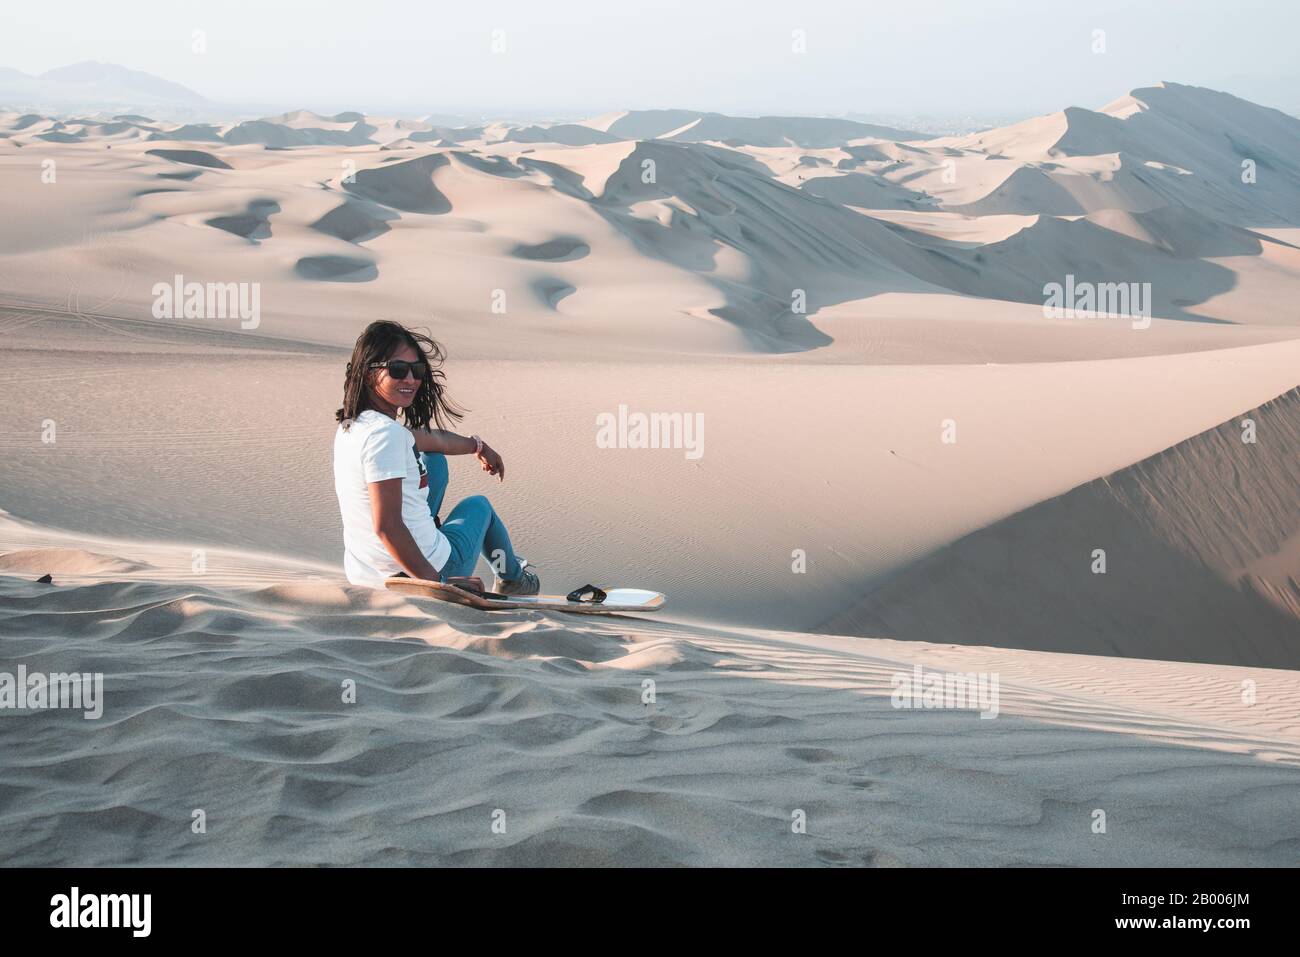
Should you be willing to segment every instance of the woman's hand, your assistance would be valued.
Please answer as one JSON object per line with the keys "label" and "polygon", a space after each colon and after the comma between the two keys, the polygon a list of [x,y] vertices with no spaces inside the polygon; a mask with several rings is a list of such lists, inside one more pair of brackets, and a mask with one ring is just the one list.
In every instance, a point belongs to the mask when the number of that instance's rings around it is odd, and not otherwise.
{"label": "woman's hand", "polygon": [[493,449],[484,442],[481,450],[476,457],[484,471],[497,476],[500,481],[504,481],[505,470],[502,457]]}
{"label": "woman's hand", "polygon": [[[434,452],[450,455],[473,454],[477,443],[475,439],[444,430],[413,430],[417,447],[420,452]],[[484,442],[481,450],[476,456],[483,470],[503,481],[505,472],[503,460],[497,452]]]}

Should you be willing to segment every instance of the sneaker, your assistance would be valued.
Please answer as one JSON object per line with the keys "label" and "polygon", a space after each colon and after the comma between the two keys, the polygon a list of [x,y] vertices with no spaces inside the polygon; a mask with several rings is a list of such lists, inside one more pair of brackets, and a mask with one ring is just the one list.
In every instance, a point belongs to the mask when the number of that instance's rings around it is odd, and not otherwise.
{"label": "sneaker", "polygon": [[521,567],[521,576],[515,580],[508,580],[496,577],[494,581],[493,591],[498,594],[514,596],[528,596],[537,595],[540,590],[540,580],[537,574],[529,570],[527,560],[519,556],[518,561]]}

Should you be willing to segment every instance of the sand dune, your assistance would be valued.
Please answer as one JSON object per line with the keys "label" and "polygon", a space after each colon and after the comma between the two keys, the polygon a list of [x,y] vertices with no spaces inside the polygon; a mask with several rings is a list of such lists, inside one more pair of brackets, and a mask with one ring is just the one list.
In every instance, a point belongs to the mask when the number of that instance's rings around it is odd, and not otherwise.
{"label": "sand dune", "polygon": [[620,138],[595,129],[577,124],[557,124],[549,127],[537,126],[529,126],[510,130],[503,138],[502,142],[523,143],[553,143],[571,146],[584,146],[605,143],[618,142]]}
{"label": "sand dune", "polygon": [[295,265],[296,272],[303,278],[322,281],[365,282],[377,278],[378,272],[374,262],[368,259],[348,256],[327,255],[304,257],[298,260]]}
{"label": "sand dune", "polygon": [[[332,409],[337,357],[365,318],[387,315],[430,327],[465,365],[472,404],[491,413],[504,439],[532,459],[550,455],[531,426],[546,412],[584,443],[592,414],[630,400],[660,405],[669,394],[730,425],[718,438],[737,447],[730,475],[781,474],[786,492],[764,503],[774,514],[821,492],[820,477],[759,454],[765,432],[736,422],[762,406],[768,427],[824,436],[844,482],[882,497],[838,517],[833,501],[813,505],[818,542],[851,557],[818,592],[842,606],[859,598],[862,575],[884,574],[921,552],[1177,442],[1295,385],[1292,351],[1263,347],[1295,337],[1295,315],[1284,307],[1296,290],[1300,258],[1276,226],[1252,230],[1196,206],[1135,204],[1115,170],[1148,168],[1132,141],[1111,142],[1116,125],[1164,115],[1214,163],[1222,152],[1186,102],[1231,110],[1234,135],[1269,144],[1292,134],[1288,120],[1191,89],[1173,107],[1144,90],[1132,102],[1151,104],[1126,119],[1099,113],[1096,155],[1080,139],[1093,118],[1074,113],[961,140],[732,147],[670,139],[584,145],[487,143],[510,127],[460,129],[467,145],[391,153],[368,147],[195,144],[50,147],[59,161],[59,183],[40,195],[18,186],[38,173],[21,137],[52,127],[40,117],[7,114],[0,122],[15,138],[0,147],[0,201],[15,229],[0,246],[5,329],[14,363],[49,349],[158,349],[158,342],[254,353],[269,363],[332,355],[303,369],[315,402]],[[1053,455],[1100,444],[1096,469],[1059,468],[934,519],[920,506],[901,506],[912,528],[887,514],[909,491],[889,460],[883,489],[876,456],[901,450],[887,420],[928,441],[947,407],[982,409],[990,431],[1032,403],[1048,422],[1075,414],[1077,391],[1118,389],[1097,414],[1105,429],[1068,431]],[[735,561],[718,546],[692,541],[685,600],[693,612],[715,614],[717,585],[738,589],[724,613],[746,608],[795,628],[815,623],[780,618],[796,593],[782,579],[790,529],[768,532],[766,557]],[[207,321],[152,320],[152,284],[176,276],[260,283],[265,311],[258,330],[239,331]],[[1042,286],[1070,274],[1081,280],[1150,280],[1156,319],[1143,331],[1120,319],[1045,320]],[[323,558],[334,548],[326,514],[295,530],[267,513],[233,523],[227,540],[269,549],[284,541]],[[1091,212],[1054,216],[1030,188],[1011,197],[1025,214],[973,215],[953,212],[1015,179],[1018,172]],[[1147,404],[1137,383],[1152,375],[1175,391],[1186,374],[1205,394],[1116,440],[1126,407]],[[291,131],[349,132],[362,122],[405,138],[441,132],[431,123],[298,113],[266,120]],[[261,435],[291,461],[303,450],[274,423],[241,424],[218,446],[185,445],[210,471]],[[704,491],[660,463],[649,483],[676,499],[688,493],[730,524],[744,521],[721,477]],[[37,473],[21,461],[9,466],[9,502],[57,525],[72,502],[39,501]],[[701,114],[614,116],[592,127],[621,137],[674,132]],[[250,386],[230,363],[192,414],[225,416]],[[599,533],[565,541],[558,516],[528,528],[569,569]],[[606,469],[583,451],[544,489],[548,502],[583,501],[582,469]],[[1251,383],[1221,377],[1237,358],[1173,364],[1166,356],[1252,347]],[[651,574],[671,570],[686,533],[632,507],[668,557]],[[118,533],[147,518],[122,495],[94,527]],[[169,518],[196,535],[166,468],[159,491]],[[1088,386],[1092,368],[1010,370],[997,364],[1100,362],[1101,385]],[[580,354],[639,365],[597,376],[569,363]],[[992,469],[952,477],[983,494],[998,482]],[[628,556],[598,545],[595,554],[628,575],[640,570]],[[66,383],[84,404],[102,403],[93,379]],[[919,209],[871,209],[858,189],[887,203],[917,201]],[[96,374],[130,378],[130,362],[112,360]],[[77,454],[58,467],[68,479],[91,464]],[[1295,184],[1292,167],[1276,161],[1268,175]],[[627,387],[653,363],[653,388]],[[861,447],[839,449],[844,434],[869,438]],[[295,402],[259,374],[256,387]],[[944,161],[953,160],[957,182],[943,183]],[[726,402],[710,394],[712,383],[735,393]],[[999,453],[1018,463],[1025,452],[1002,445]],[[1146,175],[1186,176],[1169,164]],[[87,443],[102,430],[78,422]],[[1056,148],[1073,122],[1068,154]],[[513,383],[504,401],[491,382]],[[764,388],[783,400],[769,408]],[[499,290],[506,311],[491,311]]]}
{"label": "sand dune", "polygon": [[842,175],[819,175],[800,178],[801,188],[807,192],[847,206],[869,210],[894,209],[924,209],[933,207],[933,201],[924,193],[893,184],[877,176],[854,173],[846,173]]}
{"label": "sand dune", "polygon": [[[237,145],[244,144],[258,144],[269,147],[282,148],[305,146],[360,146],[371,142],[370,135],[376,129],[359,120],[351,124],[327,124],[325,128],[303,126],[298,122],[277,122],[269,120],[244,121],[222,135],[225,142]],[[305,110],[294,115],[301,117]]]}
{"label": "sand dune", "polygon": [[[327,578],[288,585],[275,557],[211,553],[212,578],[193,576],[188,550],[131,544],[130,557],[153,568],[132,573],[64,573],[48,586],[0,573],[0,632],[31,670],[97,670],[105,673],[103,718],[38,711],[0,723],[5,794],[0,821],[9,864],[753,864],[807,866],[992,865],[1283,865],[1295,856],[1299,804],[1300,729],[1287,705],[1300,691],[1296,673],[685,626],[665,621],[512,613],[496,615],[350,588]],[[917,667],[1001,674],[997,718],[985,721],[976,711],[900,710],[890,705],[896,679]],[[2,545],[53,543],[46,533],[5,523]],[[1243,708],[1238,685],[1257,681],[1259,702]],[[205,811],[207,834],[193,835],[188,826],[195,808]],[[1096,807],[1111,821],[1107,836],[1090,832]],[[806,814],[807,834],[791,832],[795,812]],[[37,792],[44,810],[34,821],[26,809]],[[355,682],[356,704],[342,703],[345,682]]]}
{"label": "sand dune", "polygon": [[684,110],[636,110],[620,113],[608,114],[586,121],[585,125],[620,138],[631,139],[669,139],[684,142],[719,142],[760,147],[789,145],[813,147],[841,144],[852,139],[873,138],[893,140],[925,140],[925,134],[841,119],[800,117],[770,117],[746,118]]}
{"label": "sand dune", "polygon": [[388,222],[400,218],[385,211],[383,207],[348,200],[341,203],[311,224],[311,228],[352,243],[362,243],[390,230]]}
{"label": "sand dune", "polygon": [[[1094,335],[1087,320],[1044,328],[1040,309],[1024,305],[993,330],[977,304],[900,297],[865,324],[880,338],[856,346],[903,360],[877,365],[784,358],[649,361],[643,357],[590,359],[591,343],[564,340],[530,358],[515,351],[532,345],[497,336],[498,358],[465,359],[457,336],[447,370],[453,395],[472,411],[461,428],[484,435],[510,463],[506,483],[489,482],[470,462],[453,461],[452,499],[485,492],[507,517],[515,540],[550,582],[575,586],[595,579],[641,583],[670,593],[678,613],[710,621],[807,630],[860,601],[871,583],[975,530],[1159,452],[1295,387],[1300,342],[1263,342],[1239,349],[1157,354],[1182,340],[1163,336],[1169,322],[1139,333],[1115,319],[1111,334],[1124,348],[1155,350],[1107,360],[1078,361],[1076,336]],[[0,479],[5,509],[42,524],[109,536],[180,540],[339,562],[340,534],[327,442],[346,352],[209,326],[200,334],[167,322],[125,323],[12,309],[1,313],[10,349],[0,354],[0,377],[28,385],[10,400],[0,435]],[[700,414],[706,424],[703,456],[692,461],[682,449],[604,450],[595,443],[595,416],[627,407]],[[1008,364],[941,361],[950,341],[955,355],[1020,351],[1021,361]],[[591,258],[565,263],[536,262],[537,279],[559,284],[564,271],[584,268]],[[137,384],[145,372],[156,383],[185,383],[156,403]],[[581,290],[556,301],[556,321],[581,328],[573,311]],[[47,448],[31,425],[55,417],[58,443]],[[380,259],[381,277],[370,283],[312,282],[328,290],[373,285],[394,265]],[[90,475],[112,475],[95,487],[95,508],[85,508],[84,488]],[[847,314],[831,331],[847,340],[861,317]],[[795,548],[809,556],[807,574],[791,573]],[[959,424],[956,445],[940,441],[948,417]],[[47,410],[50,392],[62,396],[59,411]]]}
{"label": "sand dune", "polygon": [[208,220],[208,225],[218,228],[252,241],[271,238],[272,233],[270,227],[270,217],[281,211],[279,205],[275,200],[263,199],[251,201],[244,212],[229,216],[219,216]]}
{"label": "sand dune", "polygon": [[362,170],[356,174],[355,183],[344,184],[348,191],[397,210],[426,213],[448,213],[453,207],[433,183],[432,174],[449,163],[446,155],[435,155],[400,161],[381,167]]}
{"label": "sand dune", "polygon": [[216,169],[231,169],[230,165],[218,157],[210,153],[198,150],[149,149],[146,154],[159,157],[174,162],[206,167]]}
{"label": "sand dune", "polygon": [[[1055,335],[1037,329],[1014,350],[998,344],[1008,302],[1043,303],[1045,286],[1066,281],[1150,281],[1152,314],[1158,319],[1294,327],[1293,314],[1277,307],[1300,288],[1300,255],[1270,232],[1300,216],[1279,192],[1300,193],[1300,168],[1285,155],[1300,122],[1211,91],[1171,86],[1136,91],[1110,112],[1068,111],[970,137],[890,143],[847,121],[731,118],[686,111],[631,112],[566,126],[524,133],[511,123],[449,129],[427,122],[302,111],[254,121],[278,132],[259,141],[229,127],[195,127],[196,143],[162,140],[185,129],[144,119],[52,121],[14,113],[0,119],[0,184],[31,176],[38,159],[21,145],[51,130],[75,137],[76,143],[48,144],[63,169],[61,184],[36,201],[4,188],[5,214],[39,236],[5,258],[27,294],[54,308],[66,298],[71,274],[82,288],[113,290],[104,309],[129,320],[150,315],[152,282],[122,283],[124,262],[142,276],[197,275],[260,284],[279,338],[337,344],[349,341],[355,315],[380,312],[409,320],[436,317],[471,354],[499,354],[502,323],[522,355],[553,348],[554,335],[581,335],[612,352],[702,355],[827,351],[829,361],[880,361],[880,350],[862,347],[897,337],[874,319],[883,296],[962,296],[988,300],[986,345],[943,352],[962,361],[1015,361]],[[1125,342],[1098,326],[1075,337],[1071,354],[1080,358],[1245,344],[1234,330],[1213,341],[1199,328],[1169,334],[1159,350]],[[557,234],[589,251],[546,272],[520,251]],[[1260,177],[1248,185],[1222,168],[1240,169],[1242,143],[1257,146]],[[271,224],[231,203],[236,193],[279,206]],[[104,136],[113,124],[147,135],[141,142]],[[1231,137],[1204,118],[1201,108],[1218,110]],[[221,230],[252,243],[225,245]],[[364,283],[321,282],[345,274]],[[559,311],[553,290],[569,290]],[[341,269],[339,258],[366,265]]]}
{"label": "sand dune", "polygon": [[835,633],[884,634],[927,641],[1300,669],[1300,490],[1295,466],[1300,459],[1300,388],[1157,454],[973,533],[898,573],[854,608],[829,620],[823,628]]}
{"label": "sand dune", "polygon": [[[1175,204],[1192,207],[1233,224],[1255,226],[1294,221],[1300,213],[1300,194],[1293,188],[1299,167],[1291,145],[1300,133],[1300,119],[1216,91],[1168,83],[1136,90],[1096,112],[1075,107],[999,130],[925,143],[1014,159],[1026,187],[1045,178],[1078,199],[1087,188],[1089,159],[1105,156],[1115,157],[1115,163],[1087,206],[1089,212],[1106,205],[1138,212],[1148,206]],[[1244,161],[1251,162],[1260,175],[1249,183],[1242,176]],[[1034,198],[1013,189],[1011,196],[1031,205]],[[1053,211],[1049,209],[1001,209],[1006,212]],[[1046,173],[1030,177],[1036,169]]]}
{"label": "sand dune", "polygon": [[149,133],[147,138],[151,140],[167,140],[187,142],[210,142],[214,143],[222,141],[222,128],[212,124],[181,124],[168,129],[156,129]]}
{"label": "sand dune", "polygon": [[577,123],[565,122],[539,124],[499,123],[464,125],[450,117],[430,117],[423,121],[350,112],[326,115],[302,109],[275,115],[229,123],[200,122],[176,123],[129,115],[78,117],[59,120],[28,114],[45,122],[44,128],[18,127],[32,138],[55,136],[57,141],[125,135],[139,138],[214,141],[233,145],[254,144],[276,149],[322,146],[389,146],[404,142],[415,144],[439,140],[449,143],[548,143],[583,146],[628,140],[661,138],[685,142],[723,142],[741,147],[795,146],[813,148],[838,145],[853,140],[926,140],[925,134],[842,119],[807,117],[738,117],[687,110],[654,110],[612,114]]}
{"label": "sand dune", "polygon": [[1136,213],[1115,209],[1102,210],[1086,217],[1089,221],[1159,248],[1178,258],[1197,259],[1261,254],[1272,237],[1217,222],[1188,207],[1167,206]]}
{"label": "sand dune", "polygon": [[[1272,288],[1280,271],[1293,274],[1300,283],[1300,261],[1287,246],[1263,235],[1221,224],[1183,208],[1165,208],[1138,214],[1109,210],[1074,219],[1040,216],[1011,235],[979,246],[955,249],[945,243],[932,245],[944,254],[930,275],[936,284],[968,294],[1042,304],[1045,287],[1073,275],[1075,283],[1149,283],[1144,305],[1157,318],[1202,320],[1220,317],[1207,315],[1199,307],[1217,297],[1265,282]],[[1282,311],[1243,310],[1233,314],[1240,322],[1293,325],[1294,317]],[[1286,257],[1281,262],[1265,262],[1265,247],[1274,247]],[[1227,257],[1250,257],[1230,264],[1219,261]]]}
{"label": "sand dune", "polygon": [[520,244],[511,253],[523,259],[556,262],[580,259],[590,253],[590,248],[579,239],[571,237],[559,237],[536,244]]}
{"label": "sand dune", "polygon": [[8,574],[25,573],[30,576],[37,577],[47,574],[102,575],[143,571],[152,567],[145,563],[130,561],[77,548],[37,548],[12,551],[0,555],[0,570]]}

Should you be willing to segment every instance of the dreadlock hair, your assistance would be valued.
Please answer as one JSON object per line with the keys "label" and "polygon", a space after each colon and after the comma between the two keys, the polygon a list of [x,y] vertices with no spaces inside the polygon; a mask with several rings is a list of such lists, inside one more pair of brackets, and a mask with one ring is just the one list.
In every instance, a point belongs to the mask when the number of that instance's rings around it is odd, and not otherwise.
{"label": "dreadlock hair", "polygon": [[404,423],[408,428],[428,429],[432,420],[440,428],[447,428],[449,424],[462,418],[465,411],[445,394],[444,375],[440,368],[446,357],[445,349],[431,337],[409,330],[398,322],[381,320],[370,323],[358,338],[345,372],[343,404],[336,412],[336,419],[346,429],[352,420],[363,411],[374,408],[373,397],[369,382],[373,364],[385,363],[404,345],[410,345],[428,364],[428,369],[412,403],[401,412]]}

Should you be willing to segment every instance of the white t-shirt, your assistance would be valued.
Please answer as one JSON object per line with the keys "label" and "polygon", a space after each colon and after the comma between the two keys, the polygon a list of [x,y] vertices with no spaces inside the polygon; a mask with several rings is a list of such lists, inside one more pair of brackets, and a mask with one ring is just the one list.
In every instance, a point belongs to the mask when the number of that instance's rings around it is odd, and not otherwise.
{"label": "white t-shirt", "polygon": [[374,530],[368,483],[395,478],[402,478],[402,518],[424,556],[435,569],[441,570],[450,557],[450,543],[438,528],[430,511],[427,496],[428,479],[412,433],[402,424],[377,411],[367,410],[359,414],[346,430],[341,422],[336,432],[334,448],[334,476],[344,530],[344,568],[348,580],[354,584],[383,589],[384,579],[402,573],[403,569],[389,553]]}

